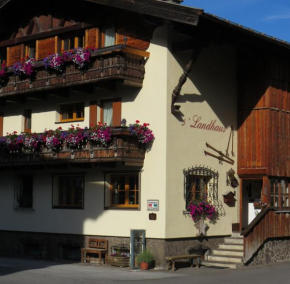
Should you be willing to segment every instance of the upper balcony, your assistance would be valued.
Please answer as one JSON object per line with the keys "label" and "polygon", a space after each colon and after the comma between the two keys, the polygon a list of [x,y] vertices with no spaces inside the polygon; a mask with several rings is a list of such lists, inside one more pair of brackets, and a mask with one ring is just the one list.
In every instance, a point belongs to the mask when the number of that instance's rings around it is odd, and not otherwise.
{"label": "upper balcony", "polygon": [[145,66],[146,60],[149,56],[148,52],[124,45],[117,45],[114,46],[103,48],[93,51],[91,55],[91,62],[90,66],[87,70],[83,71],[79,69],[71,62],[66,64],[63,72],[60,74],[48,71],[45,69],[41,60],[36,63],[36,76],[32,79],[28,78],[22,79],[18,75],[14,75],[12,67],[9,67],[7,71],[7,77],[4,83],[1,84],[0,93],[0,97],[4,99],[12,95],[21,95],[30,93],[47,92],[66,87],[79,86],[83,84],[96,83],[101,81],[118,80],[122,81],[124,85],[142,88],[145,71]]}

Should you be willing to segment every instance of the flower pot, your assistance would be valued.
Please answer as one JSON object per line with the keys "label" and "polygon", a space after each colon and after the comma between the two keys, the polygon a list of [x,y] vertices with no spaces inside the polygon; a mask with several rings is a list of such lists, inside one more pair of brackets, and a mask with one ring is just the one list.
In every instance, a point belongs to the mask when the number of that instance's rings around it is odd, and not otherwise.
{"label": "flower pot", "polygon": [[149,264],[145,262],[141,262],[140,264],[141,270],[148,270],[149,268]]}

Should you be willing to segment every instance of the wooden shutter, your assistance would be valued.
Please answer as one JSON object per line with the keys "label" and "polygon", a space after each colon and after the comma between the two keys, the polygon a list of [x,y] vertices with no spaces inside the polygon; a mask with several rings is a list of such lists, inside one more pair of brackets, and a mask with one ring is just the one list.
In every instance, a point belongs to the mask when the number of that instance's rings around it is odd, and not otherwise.
{"label": "wooden shutter", "polygon": [[97,102],[95,101],[91,101],[90,104],[90,117],[89,119],[90,127],[94,127],[96,125],[97,121]]}
{"label": "wooden shutter", "polygon": [[98,28],[94,28],[92,29],[86,30],[85,37],[85,46],[87,47],[91,47],[98,48],[99,46],[99,30]]}
{"label": "wooden shutter", "polygon": [[121,124],[121,99],[114,99],[113,102],[113,118],[112,125],[115,126],[120,126]]}
{"label": "wooden shutter", "polygon": [[21,60],[24,56],[25,50],[25,48],[23,44],[7,48],[7,66],[11,66],[15,64],[17,62],[21,62]]}
{"label": "wooden shutter", "polygon": [[49,55],[50,54],[54,54],[58,52],[58,43],[59,41],[57,36],[55,37],[42,40],[37,40],[36,45],[36,59],[38,60],[43,59]]}
{"label": "wooden shutter", "polygon": [[3,117],[3,113],[0,113],[0,137],[4,136],[3,135],[3,126],[4,128],[3,119],[4,121]]}

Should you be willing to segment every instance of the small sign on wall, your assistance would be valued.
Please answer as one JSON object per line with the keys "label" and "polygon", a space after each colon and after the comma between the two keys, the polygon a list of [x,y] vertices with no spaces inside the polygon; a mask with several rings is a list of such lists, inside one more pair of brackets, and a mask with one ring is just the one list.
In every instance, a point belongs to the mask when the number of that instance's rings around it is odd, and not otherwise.
{"label": "small sign on wall", "polygon": [[147,200],[147,211],[159,211],[159,200]]}

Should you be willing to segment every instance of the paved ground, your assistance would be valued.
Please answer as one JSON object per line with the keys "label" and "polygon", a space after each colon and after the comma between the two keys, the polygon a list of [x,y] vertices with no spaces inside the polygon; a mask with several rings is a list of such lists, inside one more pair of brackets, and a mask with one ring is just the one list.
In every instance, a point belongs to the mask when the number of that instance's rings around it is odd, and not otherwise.
{"label": "paved ground", "polygon": [[181,268],[175,272],[162,270],[138,271],[133,271],[129,269],[116,268],[107,266],[94,265],[74,263],[62,263],[49,261],[22,259],[0,258],[0,283],[3,284],[62,284],[74,284],[78,283],[93,284],[100,283],[109,284],[118,282],[147,284],[151,283],[162,284],[172,284],[176,283],[189,284],[195,283],[202,284],[216,283],[227,284],[254,284],[258,283],[269,284],[290,284],[290,262],[247,268],[243,268],[235,270],[227,269],[219,269],[202,267],[201,269],[191,268]]}

